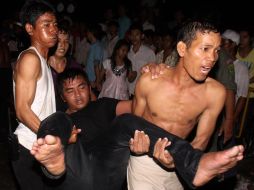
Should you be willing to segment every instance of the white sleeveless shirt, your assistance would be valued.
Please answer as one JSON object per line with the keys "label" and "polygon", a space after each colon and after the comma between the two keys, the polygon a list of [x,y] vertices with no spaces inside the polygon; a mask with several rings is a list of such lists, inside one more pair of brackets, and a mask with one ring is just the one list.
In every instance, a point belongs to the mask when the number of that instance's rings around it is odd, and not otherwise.
{"label": "white sleeveless shirt", "polygon": [[[40,58],[41,66],[41,76],[37,83],[36,87],[35,96],[31,106],[31,110],[36,114],[41,121],[56,111],[55,94],[53,81],[51,71],[47,64],[46,60],[41,56],[35,47],[31,47],[28,49],[31,49],[35,51],[39,57]],[[14,133],[18,136],[19,143],[29,150],[31,150],[32,146],[35,141],[37,137],[36,133],[35,133],[22,123],[19,123],[18,127],[17,128]],[[14,98],[15,96],[15,81],[13,81],[13,86]],[[18,58],[19,59],[21,53]]]}

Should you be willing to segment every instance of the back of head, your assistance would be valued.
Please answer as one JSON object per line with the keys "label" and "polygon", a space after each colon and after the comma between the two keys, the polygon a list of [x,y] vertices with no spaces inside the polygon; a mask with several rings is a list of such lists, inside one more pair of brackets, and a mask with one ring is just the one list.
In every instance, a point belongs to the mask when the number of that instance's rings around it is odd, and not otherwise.
{"label": "back of head", "polygon": [[212,32],[216,33],[220,33],[219,29],[212,23],[208,21],[204,20],[189,20],[185,22],[184,22],[178,33],[177,38],[177,43],[181,41],[185,43],[187,46],[188,47],[191,45],[192,41],[196,39],[196,36],[197,32],[203,33],[208,33]]}
{"label": "back of head", "polygon": [[66,80],[70,80],[70,81],[75,79],[75,78],[79,76],[83,78],[87,83],[89,86],[89,81],[87,76],[85,72],[83,70],[76,68],[69,68],[67,69],[63,72],[58,75],[57,80],[57,89],[59,93],[59,94],[63,94],[63,85]]}
{"label": "back of head", "polygon": [[25,26],[26,23],[28,23],[34,26],[38,18],[42,15],[46,13],[51,13],[55,14],[55,11],[52,5],[50,5],[47,1],[43,0],[44,1],[36,0],[27,0],[23,7],[22,8],[20,12],[20,20],[23,26]]}

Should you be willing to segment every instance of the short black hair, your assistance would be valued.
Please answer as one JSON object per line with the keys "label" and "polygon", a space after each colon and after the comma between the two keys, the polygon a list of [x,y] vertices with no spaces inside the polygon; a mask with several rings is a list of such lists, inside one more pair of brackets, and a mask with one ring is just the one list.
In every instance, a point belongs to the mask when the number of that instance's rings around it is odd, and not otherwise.
{"label": "short black hair", "polygon": [[58,75],[57,80],[57,89],[59,94],[62,95],[63,93],[63,85],[66,80],[74,80],[76,77],[81,76],[86,81],[88,85],[90,85],[87,75],[82,69],[74,68],[68,68],[63,71],[63,72]]}
{"label": "short black hair", "polygon": [[23,7],[21,9],[19,17],[23,27],[28,23],[34,26],[38,18],[42,15],[46,13],[51,13],[55,15],[56,15],[56,11],[55,10],[51,4],[45,0],[27,0]]}
{"label": "short black hair", "polygon": [[180,41],[184,42],[187,46],[188,47],[191,45],[192,41],[196,39],[197,32],[206,33],[212,32],[216,33],[220,33],[220,32],[216,25],[210,21],[205,19],[198,19],[200,20],[194,19],[195,20],[190,19],[183,23],[183,24],[178,33],[177,38],[177,43]]}

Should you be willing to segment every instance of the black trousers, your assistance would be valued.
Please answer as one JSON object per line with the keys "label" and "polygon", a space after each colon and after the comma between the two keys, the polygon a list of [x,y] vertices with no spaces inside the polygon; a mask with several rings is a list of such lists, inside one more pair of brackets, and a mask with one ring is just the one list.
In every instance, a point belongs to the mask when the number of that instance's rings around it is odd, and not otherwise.
{"label": "black trousers", "polygon": [[126,176],[126,171],[130,154],[129,146],[129,142],[130,138],[133,138],[135,130],[143,131],[149,136],[150,140],[150,147],[148,155],[152,157],[153,152],[153,148],[158,138],[162,138],[167,137],[172,143],[167,149],[171,154],[174,160],[175,166],[178,173],[187,184],[188,185],[193,188],[192,182],[195,176],[199,161],[202,155],[202,151],[193,148],[190,143],[172,134],[141,118],[131,114],[123,114],[115,119],[109,132],[101,142],[101,143],[94,152],[97,162],[94,169],[95,175],[95,184],[102,184],[96,189],[105,189],[116,190],[120,190]]}
{"label": "black trousers", "polygon": [[[73,177],[69,177],[64,180],[75,179],[75,183],[76,185],[78,180],[80,185],[75,189],[90,189],[84,186],[88,183],[82,183],[82,181],[87,181],[87,177],[94,182],[88,186],[93,186],[92,190],[120,190],[125,181],[128,162],[130,154],[129,145],[129,141],[134,135],[135,130],[143,131],[150,137],[150,149],[148,154],[152,156],[154,145],[159,138],[167,137],[172,143],[167,149],[173,157],[176,169],[185,182],[191,187],[193,187],[192,182],[195,176],[199,161],[202,155],[202,151],[193,148],[188,142],[176,136],[171,134],[166,131],[139,117],[129,114],[124,114],[119,116],[114,120],[112,125],[104,136],[101,136],[96,143],[98,143],[92,151],[88,153],[84,151],[79,150],[81,146],[82,140],[77,144],[67,145],[65,153],[67,169],[67,174]],[[48,130],[49,134],[51,133],[55,135],[63,132],[59,130],[63,127],[55,127],[55,125],[50,125],[50,127],[55,129]],[[37,134],[43,134],[44,128],[40,128]],[[73,162],[80,162],[81,159],[83,164],[75,163]],[[66,184],[71,184],[71,181],[67,182],[65,181]],[[75,151],[69,151],[69,146],[71,150],[75,149]],[[82,145],[85,150],[85,144],[82,144]],[[82,176],[78,174],[82,172]],[[81,158],[85,158],[85,161]],[[74,172],[78,170],[78,173]],[[87,176],[85,174],[87,170]]]}
{"label": "black trousers", "polygon": [[45,187],[45,181],[43,181],[47,179],[45,177],[42,173],[41,170],[40,165],[34,158],[30,153],[30,151],[21,145],[19,145],[19,157],[16,161],[12,161],[12,165],[15,176],[18,182],[19,186],[21,190],[43,190]]}

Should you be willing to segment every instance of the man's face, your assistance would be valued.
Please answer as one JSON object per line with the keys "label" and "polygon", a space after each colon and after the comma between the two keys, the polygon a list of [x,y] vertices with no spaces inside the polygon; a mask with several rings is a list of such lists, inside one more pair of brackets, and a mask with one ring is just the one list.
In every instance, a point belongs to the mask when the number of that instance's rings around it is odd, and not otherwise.
{"label": "man's face", "polygon": [[192,42],[190,46],[185,48],[184,54],[182,57],[184,61],[183,62],[184,68],[191,78],[195,80],[200,82],[204,81],[207,77],[208,74],[214,65],[218,58],[218,53],[220,48],[221,38],[219,33],[210,32],[208,33],[203,33],[197,32],[196,37]]}
{"label": "man's face", "polygon": [[28,30],[29,35],[31,35],[33,43],[37,44],[41,44],[40,45],[48,48],[52,47],[56,44],[57,40],[57,35],[58,31],[56,18],[54,14],[50,13],[46,13],[42,15],[37,19],[37,20],[34,27],[30,26],[31,27],[29,31]]}
{"label": "man's face", "polygon": [[90,87],[87,83],[85,79],[81,76],[78,76],[73,79],[68,79],[64,81],[63,88],[63,92],[62,97],[64,101],[68,104],[68,109],[70,113],[73,113],[78,111],[85,107],[89,102],[90,100]]}
{"label": "man's face", "polygon": [[132,30],[131,30],[130,34],[130,38],[132,45],[139,45],[141,43],[142,39],[142,35],[141,31],[140,31],[136,29]]}
{"label": "man's face", "polygon": [[241,31],[240,34],[240,42],[239,47],[248,47],[250,44],[251,39],[249,33],[246,31]]}

